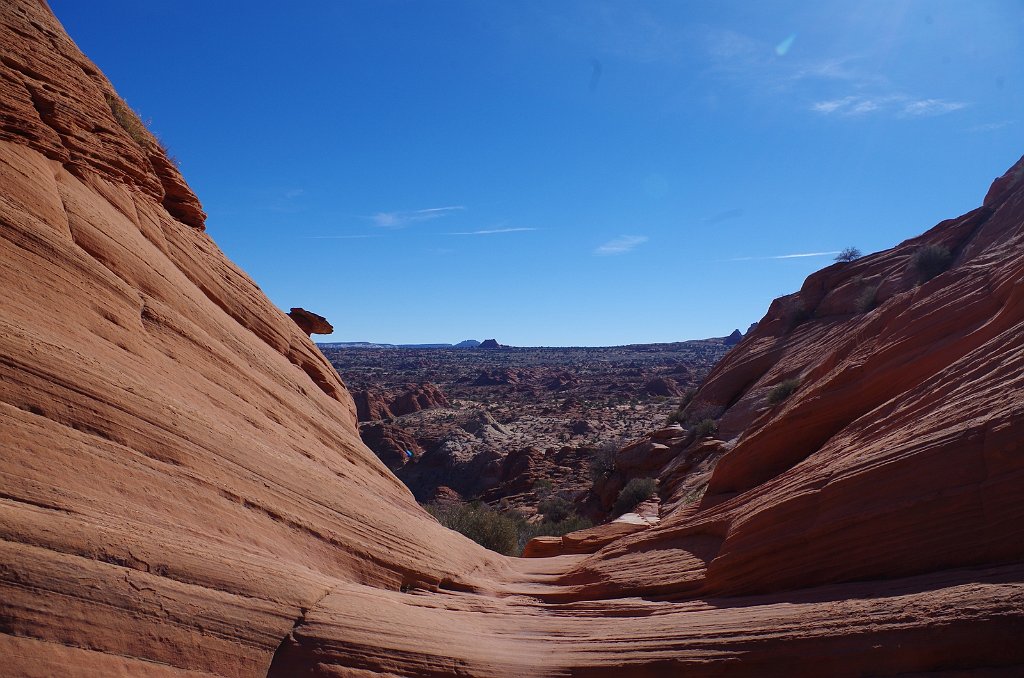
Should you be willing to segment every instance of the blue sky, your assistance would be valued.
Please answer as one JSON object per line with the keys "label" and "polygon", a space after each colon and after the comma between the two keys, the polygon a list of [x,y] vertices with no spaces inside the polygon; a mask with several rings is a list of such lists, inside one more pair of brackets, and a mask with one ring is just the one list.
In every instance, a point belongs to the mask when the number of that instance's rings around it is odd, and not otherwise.
{"label": "blue sky", "polygon": [[71,35],[168,146],[209,214],[207,231],[280,307],[301,306],[327,316],[337,330],[327,341],[442,342],[491,338],[513,345],[608,345],[721,336],[761,318],[772,298],[796,290],[808,274],[832,262],[830,253],[852,244],[865,252],[882,250],[979,204],[989,184],[1024,153],[1024,2],[1000,2],[533,2],[352,0],[347,2],[50,1]]}

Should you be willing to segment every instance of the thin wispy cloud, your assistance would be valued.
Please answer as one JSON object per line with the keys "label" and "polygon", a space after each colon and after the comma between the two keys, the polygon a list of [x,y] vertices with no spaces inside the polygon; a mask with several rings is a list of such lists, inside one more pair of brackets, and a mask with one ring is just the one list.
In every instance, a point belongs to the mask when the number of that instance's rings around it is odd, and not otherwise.
{"label": "thin wispy cloud", "polygon": [[871,69],[858,66],[866,57],[860,54],[850,54],[843,56],[807,61],[796,62],[788,79],[794,82],[805,81],[842,82],[857,88],[877,87],[886,85],[890,82],[887,77]]}
{"label": "thin wispy cloud", "polygon": [[595,255],[602,256],[617,255],[629,252],[650,239],[646,236],[642,236],[624,235],[609,241],[596,248],[593,252]]}
{"label": "thin wispy cloud", "polygon": [[284,193],[284,197],[288,199],[292,199],[300,196],[304,194],[306,190],[299,188],[296,188],[288,190]]}
{"label": "thin wispy cloud", "polygon": [[382,236],[376,234],[350,234],[346,235],[322,235],[302,236],[307,239],[356,239],[377,238]]}
{"label": "thin wispy cloud", "polygon": [[900,117],[922,117],[942,115],[966,108],[970,104],[959,101],[949,101],[935,98],[917,99],[901,94],[890,94],[888,95],[853,95],[814,102],[811,106],[812,111],[826,115],[836,115],[846,117],[856,117],[874,113],[883,113]]}
{"label": "thin wispy cloud", "polygon": [[[885,115],[896,118],[923,118],[947,114],[969,107],[969,102],[931,97],[914,96],[903,91],[873,64],[878,60],[869,53],[848,54],[820,59],[794,58],[795,34],[791,34],[773,47],[763,40],[757,40],[735,31],[708,29],[704,42],[705,53],[713,72],[741,82],[752,92],[778,97],[780,93],[805,93],[795,99],[811,99],[810,109],[817,114],[854,118],[871,115]],[[821,91],[833,90],[837,85],[844,88],[840,96],[822,97]]]}
{"label": "thin wispy cloud", "polygon": [[902,113],[909,116],[931,116],[944,114],[965,108],[968,104],[964,102],[954,101],[947,101],[939,99],[924,99],[907,103],[903,108]]}
{"label": "thin wispy cloud", "polygon": [[538,230],[537,228],[525,227],[518,227],[514,228],[501,228],[480,230],[461,232],[452,232],[446,234],[448,235],[485,235],[534,231]]}
{"label": "thin wispy cloud", "polygon": [[790,254],[767,256],[758,256],[740,257],[717,260],[720,262],[735,262],[750,261],[773,260],[781,260],[802,258],[838,255],[841,251],[828,251],[825,252],[794,253]]}
{"label": "thin wispy cloud", "polygon": [[1005,128],[1013,124],[1014,121],[1010,120],[1001,121],[975,125],[969,128],[967,131],[977,133],[982,132],[990,132]]}
{"label": "thin wispy cloud", "polygon": [[729,220],[741,217],[744,213],[743,209],[735,208],[720,212],[710,216],[706,217],[700,219],[701,223],[711,225],[717,224]]}
{"label": "thin wispy cloud", "polygon": [[413,223],[437,219],[465,209],[464,206],[459,205],[406,211],[379,212],[370,217],[378,228],[401,228]]}

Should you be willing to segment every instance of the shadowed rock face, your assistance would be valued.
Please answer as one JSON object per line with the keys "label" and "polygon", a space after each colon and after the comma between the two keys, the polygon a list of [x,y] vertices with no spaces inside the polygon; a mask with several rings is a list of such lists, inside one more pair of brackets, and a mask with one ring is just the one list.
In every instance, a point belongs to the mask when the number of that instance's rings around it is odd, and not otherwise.
{"label": "shadowed rock face", "polygon": [[[9,675],[295,676],[438,675],[881,675],[982,667],[994,671],[1024,661],[1024,502],[1021,498],[1024,382],[1024,196],[1017,168],[995,184],[983,207],[891,250],[815,273],[799,293],[775,302],[763,321],[714,371],[693,402],[720,408],[724,450],[700,503],[675,502],[656,528],[608,527],[571,540],[570,555],[533,559],[504,559],[437,525],[359,439],[352,397],[307,336],[226,259],[201,229],[200,206],[158,146],[132,135],[112,116],[110,84],[76,48],[44,5],[34,0],[9,0],[0,5],[0,383],[0,654]],[[954,255],[951,269],[916,287],[907,262],[922,244],[944,244]],[[765,394],[780,380],[801,379],[790,398],[768,408]],[[877,286],[869,312],[857,311],[865,285]]]}

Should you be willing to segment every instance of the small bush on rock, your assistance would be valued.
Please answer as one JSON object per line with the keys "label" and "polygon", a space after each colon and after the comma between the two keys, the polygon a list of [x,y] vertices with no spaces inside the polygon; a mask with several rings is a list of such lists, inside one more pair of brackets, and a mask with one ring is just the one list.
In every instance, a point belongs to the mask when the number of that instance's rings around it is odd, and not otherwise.
{"label": "small bush on rock", "polygon": [[794,379],[785,380],[773,388],[769,393],[767,397],[768,403],[774,406],[780,404],[790,397],[797,389],[799,385],[799,379]]}
{"label": "small bush on rock", "polygon": [[121,99],[116,94],[106,93],[105,98],[113,116],[118,123],[141,148],[148,148],[152,142],[151,136],[146,126],[138,115]]}
{"label": "small bush on rock", "polygon": [[596,481],[603,477],[609,476],[614,470],[615,460],[617,453],[621,446],[619,441],[606,441],[597,447],[591,452],[590,463],[590,472],[592,480]]}
{"label": "small bush on rock", "polygon": [[553,496],[538,503],[538,511],[544,515],[545,521],[555,522],[555,523],[563,521],[573,514],[573,504],[562,497]]}
{"label": "small bush on rock", "polygon": [[866,287],[862,290],[855,303],[856,310],[860,313],[866,313],[875,308],[877,300],[877,294],[879,287],[876,285]]}
{"label": "small bush on rock", "polygon": [[948,248],[938,245],[926,245],[915,251],[910,260],[910,267],[916,275],[918,282],[923,284],[948,269],[952,262],[952,256]]}
{"label": "small bush on rock", "polygon": [[[562,536],[570,532],[592,527],[592,522],[578,516],[569,502],[560,499],[564,504],[547,506],[553,513],[546,514],[544,520],[531,524],[517,511],[500,512],[481,502],[467,504],[452,502],[426,504],[424,508],[444,526],[458,532],[489,549],[505,555],[518,556],[530,539],[539,536]],[[558,520],[551,519],[557,515]]]}
{"label": "small bush on rock", "polygon": [[696,424],[693,429],[696,438],[700,439],[715,435],[717,432],[717,424],[714,419],[706,418]]}
{"label": "small bush on rock", "polygon": [[835,262],[850,262],[860,258],[862,255],[861,251],[855,247],[845,247],[835,258]]}
{"label": "small bush on rock", "polygon": [[666,421],[666,425],[671,425],[676,423],[681,424],[686,424],[686,416],[684,412],[696,394],[696,389],[691,388],[685,392],[679,405],[676,411],[671,414]]}
{"label": "small bush on rock", "polygon": [[500,513],[483,503],[478,502],[470,504],[451,503],[426,505],[426,509],[443,525],[468,537],[482,546],[505,555],[517,555],[519,543],[519,526],[523,519]]}
{"label": "small bush on rock", "polygon": [[621,515],[633,510],[639,504],[649,498],[655,493],[656,484],[653,478],[633,478],[626,485],[620,493],[613,507],[613,513],[616,515]]}

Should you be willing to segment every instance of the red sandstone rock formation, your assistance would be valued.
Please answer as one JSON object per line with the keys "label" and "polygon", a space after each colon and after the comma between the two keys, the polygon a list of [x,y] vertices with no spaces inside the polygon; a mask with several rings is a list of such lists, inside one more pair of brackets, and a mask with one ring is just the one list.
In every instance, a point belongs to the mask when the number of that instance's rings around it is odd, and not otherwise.
{"label": "red sandstone rock formation", "polygon": [[436,385],[429,383],[409,384],[406,391],[389,400],[385,394],[375,390],[358,391],[353,394],[357,410],[357,417],[360,422],[375,421],[410,414],[427,409],[450,406],[448,399]]}
{"label": "red sandstone rock formation", "polygon": [[334,330],[333,326],[322,316],[302,308],[291,308],[288,314],[300,328],[304,332],[309,336],[313,334],[331,334]]}
{"label": "red sandstone rock formation", "polygon": [[671,397],[679,397],[683,392],[675,380],[667,377],[656,377],[649,380],[643,385],[643,392],[649,395]]}
{"label": "red sandstone rock formation", "polygon": [[375,422],[361,426],[360,432],[362,441],[375,452],[380,459],[392,470],[398,469],[410,460],[411,456],[423,454],[424,450],[412,435],[402,428],[382,422]]}
{"label": "red sandstone rock formation", "polygon": [[354,391],[353,396],[357,413],[357,418],[359,422],[369,422],[389,419],[395,416],[391,410],[384,395],[377,391],[373,390]]}
{"label": "red sandstone rock formation", "polygon": [[[8,0],[0,5],[0,330],[0,654],[6,675],[296,676],[443,675],[890,675],[939,671],[1013,675],[1024,661],[1024,503],[1020,491],[1024,477],[1024,199],[1019,166],[994,185],[983,207],[890,250],[811,275],[801,292],[776,303],[756,330],[728,355],[693,401],[722,411],[718,459],[700,502],[675,501],[655,527],[603,527],[559,541],[551,558],[504,559],[437,525],[359,439],[352,398],[310,340],[203,233],[200,205],[154,140],[117,122],[113,90],[39,0]],[[913,251],[925,243],[945,244],[954,254],[952,269],[917,287],[906,268]],[[801,384],[785,402],[769,407],[766,392],[791,376]],[[857,311],[865,285],[875,286],[872,311]]]}
{"label": "red sandstone rock formation", "polygon": [[428,409],[439,407],[448,407],[450,404],[442,391],[436,385],[429,383],[410,384],[405,392],[396,397],[389,406],[396,416],[401,416]]}

